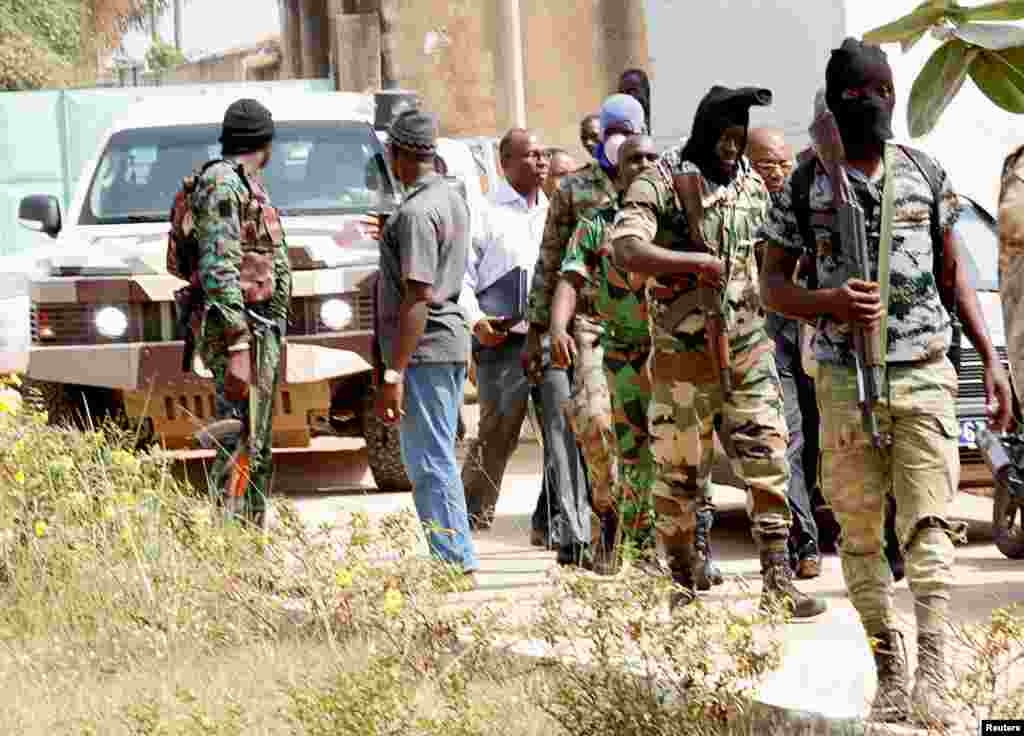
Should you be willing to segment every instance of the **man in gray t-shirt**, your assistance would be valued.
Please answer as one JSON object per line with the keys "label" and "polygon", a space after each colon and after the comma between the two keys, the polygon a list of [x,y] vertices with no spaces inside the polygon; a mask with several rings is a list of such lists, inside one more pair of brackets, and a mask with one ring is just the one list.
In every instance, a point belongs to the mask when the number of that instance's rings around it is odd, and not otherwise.
{"label": "man in gray t-shirt", "polygon": [[470,535],[463,488],[455,455],[456,433],[466,378],[470,347],[468,328],[458,300],[466,267],[470,237],[469,211],[463,196],[435,171],[437,123],[436,117],[414,110],[396,117],[389,135],[390,162],[393,173],[403,183],[407,198],[389,219],[382,235],[377,300],[379,339],[385,369],[377,390],[377,412],[385,423],[401,423],[401,449],[404,466],[412,485],[418,515],[425,526],[433,555],[458,566],[469,576],[479,567]]}

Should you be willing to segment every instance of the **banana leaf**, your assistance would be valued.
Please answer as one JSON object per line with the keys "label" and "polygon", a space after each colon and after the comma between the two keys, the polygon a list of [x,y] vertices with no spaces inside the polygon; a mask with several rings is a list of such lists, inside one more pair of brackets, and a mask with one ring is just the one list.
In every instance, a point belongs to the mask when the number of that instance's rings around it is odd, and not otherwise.
{"label": "banana leaf", "polygon": [[1024,18],[1024,0],[1004,0],[997,2],[991,2],[976,6],[961,9],[963,19],[967,21],[1000,21],[1015,20]]}
{"label": "banana leaf", "polygon": [[943,112],[961,88],[973,60],[981,51],[955,39],[940,46],[931,56],[915,80],[911,89],[907,113],[908,128],[912,137],[917,137],[925,135],[932,130]]}
{"label": "banana leaf", "polygon": [[1016,114],[1024,114],[1024,47],[997,51],[982,49],[974,59],[970,66],[969,72],[972,79],[979,88],[990,100],[1003,109]]}
{"label": "banana leaf", "polygon": [[939,22],[952,11],[956,9],[956,4],[950,0],[927,0],[910,13],[890,23],[874,29],[865,34],[863,38],[864,42],[877,45],[888,43],[916,42],[927,30]]}
{"label": "banana leaf", "polygon": [[1017,47],[1024,46],[1024,27],[1017,25],[990,23],[972,23],[964,24],[952,30],[953,37],[968,44],[995,51],[1001,51]]}

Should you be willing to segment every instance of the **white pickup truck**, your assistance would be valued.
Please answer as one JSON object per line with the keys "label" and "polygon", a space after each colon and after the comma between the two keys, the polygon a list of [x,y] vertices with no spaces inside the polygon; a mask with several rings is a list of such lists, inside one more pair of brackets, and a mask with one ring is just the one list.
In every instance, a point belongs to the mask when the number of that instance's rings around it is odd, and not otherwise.
{"label": "white pickup truck", "polygon": [[[219,153],[218,137],[225,108],[232,101],[218,95],[158,99],[138,105],[106,134],[84,172],[69,209],[63,213],[56,198],[45,194],[25,197],[19,207],[19,222],[52,238],[32,251],[27,293],[20,300],[30,303],[28,377],[41,390],[53,421],[121,415],[151,431],[146,434],[172,449],[188,447],[194,433],[214,418],[213,386],[210,378],[181,370],[183,343],[176,331],[173,293],[184,284],[164,270],[169,212],[183,177]],[[273,202],[281,211],[295,276],[282,379],[274,409],[274,447],[304,447],[318,431],[366,438],[369,462],[379,489],[398,490],[409,488],[400,460],[396,433],[375,420],[371,407],[375,358],[373,331],[375,282],[379,256],[378,242],[367,238],[357,221],[359,214],[392,211],[401,200],[373,128],[374,102],[372,95],[277,93],[262,99],[275,116],[276,134],[273,157],[264,175]]]}

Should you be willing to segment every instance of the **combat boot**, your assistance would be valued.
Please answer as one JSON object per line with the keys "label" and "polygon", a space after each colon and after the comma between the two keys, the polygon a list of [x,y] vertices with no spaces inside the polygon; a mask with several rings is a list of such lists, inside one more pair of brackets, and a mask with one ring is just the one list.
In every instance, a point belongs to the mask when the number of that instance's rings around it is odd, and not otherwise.
{"label": "combat boot", "polygon": [[878,633],[868,639],[875,662],[878,684],[869,717],[870,721],[891,723],[905,721],[909,714],[909,688],[904,639],[900,630],[890,629]]}
{"label": "combat boot", "polygon": [[696,517],[695,541],[696,553],[694,563],[694,579],[697,590],[705,591],[724,582],[722,574],[712,557],[710,534],[714,519],[714,512],[710,510],[698,511]]}
{"label": "combat boot", "polygon": [[911,713],[916,722],[927,727],[937,724],[949,728],[957,723],[956,712],[948,698],[950,686],[948,666],[946,658],[946,633],[939,631],[919,631],[917,639],[918,643],[918,665],[911,700]]}
{"label": "combat boot", "polygon": [[812,618],[824,612],[827,606],[824,600],[812,597],[798,590],[793,582],[793,571],[789,564],[787,552],[783,550],[766,550],[761,552],[761,560],[763,580],[763,588],[759,606],[763,612],[769,612],[783,605],[794,619]]}

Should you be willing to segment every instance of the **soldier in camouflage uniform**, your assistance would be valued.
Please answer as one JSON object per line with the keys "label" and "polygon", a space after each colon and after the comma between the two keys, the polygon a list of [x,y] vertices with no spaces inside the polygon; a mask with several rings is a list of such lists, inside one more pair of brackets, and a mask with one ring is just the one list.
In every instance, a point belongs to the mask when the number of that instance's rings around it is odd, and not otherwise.
{"label": "soldier in camouflage uniform", "polygon": [[[848,38],[827,63],[825,100],[841,136],[852,194],[865,211],[871,269],[877,271],[884,186],[894,187],[889,303],[883,306],[878,284],[849,277],[852,255],[841,250],[830,179],[821,164],[813,160],[803,166],[814,167],[805,231],[794,208],[793,185],[808,169],[799,169],[789,178],[759,236],[766,242],[763,293],[768,308],[793,317],[816,321],[817,397],[821,413],[822,489],[842,529],[841,560],[849,595],[872,645],[879,682],[870,717],[875,720],[900,721],[912,714],[919,722],[953,724],[955,715],[947,700],[948,677],[946,645],[956,526],[949,518],[949,508],[959,481],[958,428],[955,411],[957,376],[947,355],[952,323],[939,295],[953,290],[966,333],[984,360],[987,399],[1000,404],[993,420],[997,431],[1006,426],[1011,405],[1008,383],[982,321],[976,296],[958,259],[961,249],[954,227],[960,208],[948,177],[938,164],[902,147],[892,147],[889,173],[884,158],[895,100],[891,70],[883,51]],[[862,425],[850,328],[880,329],[883,310],[887,311],[886,377],[875,412],[885,443],[876,449]],[[890,491],[896,499],[896,531],[906,559],[906,573],[916,606],[918,665],[913,693],[909,695],[905,651],[893,604],[893,577],[883,551],[884,500]],[[807,252],[816,258],[818,289],[806,290],[789,279],[799,258]],[[942,257],[942,283],[937,285],[932,263]],[[941,242],[932,238],[932,213],[937,213]],[[921,161],[933,170],[937,195]]]}
{"label": "soldier in camouflage uniform", "polygon": [[[617,409],[613,418],[612,381],[605,375],[609,355],[628,362],[631,353],[642,350],[644,360],[650,349],[645,310],[639,309],[635,291],[628,288],[628,275],[615,270],[610,259],[610,247],[604,236],[618,208],[616,204],[597,211],[591,218],[581,218],[568,245],[552,306],[551,333],[555,352],[552,361],[565,366],[575,362],[577,385],[582,387],[569,408],[575,435],[583,450],[593,491],[592,506],[601,517],[603,562],[610,570],[617,567],[617,538],[620,513],[627,524],[640,533],[651,520],[645,508],[646,488],[634,488],[623,498],[622,475],[626,462],[632,469],[649,457],[645,430],[638,440],[628,424],[628,417]],[[649,136],[634,136],[622,144],[617,162],[619,191],[657,158]],[[577,330],[578,343],[568,337],[569,322],[575,318],[577,324],[595,325],[597,329]],[[622,424],[622,435],[630,439],[627,458],[616,436]],[[640,390],[644,397],[650,393],[646,384]],[[619,304],[622,299],[632,300],[633,304]]]}
{"label": "soldier in camouflage uniform", "polygon": [[[755,540],[760,548],[763,578],[762,607],[786,606],[798,619],[817,615],[825,610],[824,602],[808,597],[795,588],[786,553],[791,517],[787,499],[786,429],[780,387],[758,293],[754,237],[768,208],[768,192],[744,155],[751,105],[771,102],[769,90],[713,88],[701,102],[677,170],[652,169],[636,178],[626,193],[612,233],[616,260],[626,270],[648,274],[647,297],[653,347],[649,366],[655,391],[649,414],[651,441],[659,473],[654,488],[658,538],[676,582],[683,588],[673,596],[674,605],[692,600],[696,573],[703,565],[703,553],[694,546],[698,507],[709,491],[715,421],[721,418],[721,436],[741,478],[746,482]],[[726,396],[707,348],[705,314],[710,305],[697,296],[709,288],[723,313],[731,365],[732,392]]]}
{"label": "soldier in camouflage uniform", "polygon": [[[597,150],[597,161],[562,179],[550,200],[549,211],[529,297],[528,314],[530,323],[523,360],[536,383],[542,364],[541,335],[548,331],[551,318],[551,304],[564,256],[572,235],[579,221],[612,204],[619,196],[614,183],[617,172],[615,164],[609,160],[606,149],[609,144],[620,145],[626,137],[643,131],[644,110],[637,100],[627,95],[618,94],[607,98],[601,109],[602,141]],[[573,377],[576,383],[574,403],[586,405],[589,396],[600,397],[608,388],[602,389],[603,379],[602,358],[595,351],[599,346],[601,325],[586,315],[590,310],[581,310],[574,320],[573,331],[581,356]],[[606,471],[610,464],[607,445],[590,445],[591,455],[583,454],[588,466],[593,466],[598,478],[590,485],[594,501],[604,517],[610,513],[611,483]],[[569,334],[550,335],[551,355],[568,354]],[[593,297],[589,288],[582,291],[585,303],[592,303]],[[564,546],[559,553],[561,562],[566,565],[568,552]],[[589,550],[573,550],[573,556],[589,555]],[[570,397],[566,395],[555,403],[566,405]],[[566,519],[572,519],[576,511],[568,508]],[[560,496],[566,504],[567,494],[560,489]],[[588,383],[586,379],[599,377],[600,381]]]}
{"label": "soldier in camouflage uniform", "polygon": [[216,388],[217,418],[241,418],[249,436],[233,438],[222,443],[212,470],[212,482],[222,495],[234,469],[229,461],[239,442],[248,442],[250,464],[244,498],[221,498],[229,512],[257,525],[263,525],[272,476],[272,406],[280,371],[282,347],[289,310],[291,287],[291,269],[282,227],[276,210],[271,206],[259,172],[269,163],[274,127],[270,112],[256,100],[240,100],[227,108],[221,139],[224,160],[205,169],[198,181],[191,201],[199,250],[199,280],[206,298],[195,346],[204,365],[212,372]]}
{"label": "soldier in camouflage uniform", "polygon": [[[586,422],[586,429],[576,430],[581,443],[603,443],[612,448],[611,501],[619,509],[611,521],[621,519],[624,524],[622,536],[635,550],[642,550],[654,546],[654,505],[651,493],[655,475],[655,464],[649,441],[648,418],[651,390],[646,364],[650,353],[650,332],[644,293],[645,278],[619,269],[612,258],[611,229],[618,208],[617,204],[581,220],[568,247],[553,308],[552,333],[556,332],[572,312],[571,301],[563,310],[560,306],[562,299],[574,301],[575,294],[587,283],[593,287],[593,313],[604,328],[599,347],[603,354],[604,392],[611,399],[582,408],[578,423]],[[621,147],[618,186],[623,193],[636,176],[654,165],[658,158],[651,138],[647,135],[630,137]],[[703,589],[722,582],[722,576],[709,557],[696,585]]]}

